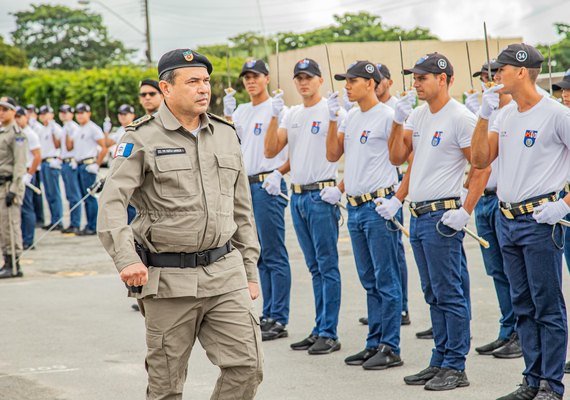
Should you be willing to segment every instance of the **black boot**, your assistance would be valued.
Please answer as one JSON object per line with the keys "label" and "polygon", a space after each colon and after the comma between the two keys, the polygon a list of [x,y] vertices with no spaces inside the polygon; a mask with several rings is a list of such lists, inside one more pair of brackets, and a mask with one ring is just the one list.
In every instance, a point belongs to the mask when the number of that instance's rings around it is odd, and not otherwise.
{"label": "black boot", "polygon": [[23,275],[18,261],[16,261],[16,274],[13,274],[12,267],[12,259],[11,255],[4,255],[4,259],[5,263],[3,268],[1,269],[0,270],[0,279],[2,279],[22,277]]}

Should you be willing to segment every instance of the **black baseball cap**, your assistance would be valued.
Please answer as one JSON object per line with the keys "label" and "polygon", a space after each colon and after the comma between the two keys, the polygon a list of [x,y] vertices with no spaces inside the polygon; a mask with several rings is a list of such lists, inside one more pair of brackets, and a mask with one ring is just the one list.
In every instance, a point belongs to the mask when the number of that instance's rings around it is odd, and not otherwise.
{"label": "black baseball cap", "polygon": [[449,76],[453,76],[454,71],[452,66],[448,59],[442,54],[435,52],[426,55],[417,60],[413,68],[403,70],[404,75],[415,73],[420,75],[432,73],[433,74],[439,74],[444,73]]}
{"label": "black baseball cap", "polygon": [[570,69],[568,69],[565,73],[562,81],[559,82],[552,85],[552,89],[555,90],[570,89]]}
{"label": "black baseball cap", "polygon": [[[480,70],[475,72],[472,76],[474,77],[478,77],[479,76],[483,73],[488,73],[489,70],[487,61],[482,66]],[[495,59],[491,59],[490,61],[491,65],[491,73],[494,74],[498,70],[501,65],[497,63]]]}
{"label": "black baseball cap", "polygon": [[205,67],[210,75],[212,73],[213,69],[211,62],[203,55],[190,49],[175,49],[164,54],[160,59],[158,63],[158,72],[159,78],[166,72],[180,68],[195,67]]}
{"label": "black baseball cap", "polygon": [[146,85],[150,86],[154,88],[160,93],[162,93],[160,89],[158,81],[150,79],[146,79],[139,82],[139,88]]}
{"label": "black baseball cap", "polygon": [[4,96],[6,97],[0,97],[0,107],[3,107],[12,110],[16,110],[16,109],[18,105],[16,101],[13,98]]}
{"label": "black baseball cap", "polygon": [[391,79],[391,75],[389,70],[387,66],[386,65],[381,63],[377,63],[376,66],[378,69],[382,77],[382,79],[386,78],[387,79]]}
{"label": "black baseball cap", "polygon": [[47,105],[42,105],[39,109],[38,115],[39,114],[52,113],[54,112],[53,108]]}
{"label": "black baseball cap", "polygon": [[38,111],[35,105],[33,104],[29,104],[26,106],[26,110],[36,113],[38,112]]}
{"label": "black baseball cap", "polygon": [[16,116],[26,116],[26,108],[19,106],[17,107],[16,108]]}
{"label": "black baseball cap", "polygon": [[59,107],[59,112],[66,113],[74,113],[74,111],[73,107],[68,104],[64,104]]}
{"label": "black baseball cap", "polygon": [[345,80],[348,78],[356,78],[373,79],[376,83],[380,83],[382,77],[377,67],[372,63],[368,61],[358,61],[350,66],[345,74],[335,74],[334,77],[337,81]]}
{"label": "black baseball cap", "polygon": [[90,112],[91,112],[91,109],[89,105],[84,103],[80,103],[76,105],[75,109],[75,113]]}
{"label": "black baseball cap", "polygon": [[117,112],[120,114],[134,114],[135,112],[134,107],[128,104],[123,104],[119,107]]}
{"label": "black baseball cap", "polygon": [[298,74],[304,73],[312,77],[317,76],[321,77],[321,72],[320,67],[317,62],[309,58],[303,58],[296,63],[294,69],[294,79]]}
{"label": "black baseball cap", "polygon": [[519,43],[515,44],[511,44],[501,51],[496,60],[499,66],[510,65],[517,67],[536,68],[540,68],[544,59],[541,53],[537,49],[530,45],[523,43]]}
{"label": "black baseball cap", "polygon": [[239,76],[240,78],[248,72],[252,72],[258,74],[269,75],[269,68],[267,64],[262,60],[252,59],[245,62],[243,66]]}

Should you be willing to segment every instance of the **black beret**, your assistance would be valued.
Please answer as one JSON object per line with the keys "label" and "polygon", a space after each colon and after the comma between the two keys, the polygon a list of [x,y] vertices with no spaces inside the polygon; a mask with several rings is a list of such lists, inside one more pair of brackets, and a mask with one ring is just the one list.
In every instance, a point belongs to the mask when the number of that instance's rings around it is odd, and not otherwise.
{"label": "black beret", "polygon": [[42,105],[39,109],[39,110],[38,114],[53,113],[54,111],[52,107],[47,105]]}
{"label": "black beret", "polygon": [[20,106],[16,107],[16,116],[26,116],[26,109],[23,107]]}
{"label": "black beret", "polygon": [[180,68],[195,67],[205,67],[210,75],[213,70],[211,62],[203,55],[189,49],[177,49],[165,53],[160,59],[158,63],[158,71],[159,79],[166,72]]}
{"label": "black beret", "polygon": [[121,114],[134,114],[135,112],[134,108],[131,105],[127,104],[122,104],[118,109],[118,113]]}
{"label": "black beret", "polygon": [[162,93],[160,89],[158,81],[150,79],[146,79],[139,82],[139,88],[146,85],[153,87],[158,90],[159,93]]}
{"label": "black beret", "polygon": [[89,105],[84,103],[80,103],[76,105],[75,110],[76,113],[89,112],[91,112],[91,109]]}
{"label": "black beret", "polygon": [[12,98],[10,97],[3,97],[1,98],[0,99],[0,106],[8,109],[15,110],[18,106],[17,102]]}
{"label": "black beret", "polygon": [[59,112],[68,113],[74,113],[74,108],[71,106],[67,104],[64,104],[59,107]]}

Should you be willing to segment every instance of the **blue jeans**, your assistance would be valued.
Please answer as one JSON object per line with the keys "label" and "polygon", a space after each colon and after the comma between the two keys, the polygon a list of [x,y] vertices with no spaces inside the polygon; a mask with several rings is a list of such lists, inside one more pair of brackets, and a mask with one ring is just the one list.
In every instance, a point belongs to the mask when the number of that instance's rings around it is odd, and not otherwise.
{"label": "blue jeans", "polygon": [[[88,196],[84,202],[87,219],[87,223],[86,228],[90,230],[96,230],[96,225],[98,209],[98,204],[96,199],[92,196]],[[97,176],[96,174],[92,174],[86,171],[87,165],[78,165],[78,172],[80,192],[83,197],[87,192],[89,187],[95,183]]]}
{"label": "blue jeans", "polygon": [[[273,319],[285,325],[289,322],[289,315],[291,280],[291,271],[285,241],[285,209],[287,205],[287,201],[281,197],[268,194],[262,187],[262,182],[250,185],[254,213],[259,241],[261,246],[261,252],[258,262],[258,267],[263,298],[263,317]],[[281,188],[283,193],[287,194],[286,183],[282,179]]]}
{"label": "blue jeans", "polygon": [[136,210],[133,206],[129,204],[127,208],[127,214],[128,218],[127,219],[127,223],[130,225],[136,216]]}
{"label": "blue jeans", "polygon": [[[43,201],[43,197],[41,193],[39,194],[33,193],[33,205],[35,213],[36,223],[43,226],[45,223],[44,218]],[[39,188],[41,187],[41,170],[37,170],[34,177],[36,182],[35,186]]]}
{"label": "blue jeans", "polygon": [[[34,240],[35,227],[36,221],[36,215],[34,209],[33,198],[34,192],[26,186],[21,209],[21,225],[23,245],[27,245],[28,246],[32,244]],[[36,186],[36,181],[35,177],[32,177],[31,184]]]}
{"label": "blue jeans", "polygon": [[[566,265],[570,273],[570,234],[566,234],[565,236],[564,251],[564,256],[566,263]],[[559,195],[560,198],[564,198],[567,194],[567,192],[563,191],[561,191]],[[570,221],[570,214],[569,214],[565,216],[566,220]]]}
{"label": "blue jeans", "polygon": [[[82,196],[81,195],[79,186],[78,171],[77,169],[72,169],[69,163],[63,163],[61,174],[63,179],[66,195],[66,199],[68,200],[70,209],[78,203]],[[81,208],[77,207],[70,213],[70,227],[74,227],[79,228],[81,223]]]}
{"label": "blue jeans", "polygon": [[[402,303],[402,312],[408,312],[408,269],[405,254],[405,250],[404,245],[402,239],[402,233],[399,229],[397,233],[398,237],[398,262],[400,274],[401,283]],[[396,214],[396,219],[404,226],[403,213],[401,211]]]}
{"label": "blue jeans", "polygon": [[370,201],[358,206],[347,205],[348,213],[348,229],[350,234],[356,266],[360,281],[366,291],[367,297],[368,325],[369,332],[366,341],[366,348],[376,348],[381,344],[386,345],[393,349],[395,353],[399,354],[402,301],[401,277],[399,264],[398,245],[399,234],[395,226],[378,215],[375,210],[376,204]]}
{"label": "blue jeans", "polygon": [[510,220],[501,214],[499,218],[499,242],[502,248],[505,271],[511,285],[511,295],[514,312],[517,319],[517,332],[519,336],[526,367],[523,373],[526,377],[530,386],[539,387],[539,380],[548,380],[552,389],[562,395],[564,391],[563,379],[568,336],[566,308],[562,292],[562,258],[564,239],[564,228],[560,225],[538,224],[530,214],[522,215]]}
{"label": "blue jeans", "polygon": [[[434,366],[459,370],[465,370],[465,361],[470,345],[470,326],[469,293],[465,289],[468,284],[468,273],[464,259],[462,243],[464,236],[464,232],[458,232],[440,223],[438,232],[436,225],[446,211],[442,210],[424,214],[418,217],[412,217],[410,225],[410,239],[419,273],[424,297],[430,308],[435,346],[430,362],[430,366]],[[449,238],[443,235],[454,235]]]}
{"label": "blue jeans", "polygon": [[486,272],[493,280],[501,313],[499,339],[507,340],[515,330],[515,318],[510,293],[510,285],[506,274],[504,268],[501,248],[498,241],[499,234],[498,230],[499,228],[498,219],[500,214],[497,196],[493,195],[481,197],[475,208],[475,220],[478,234],[490,243],[489,249],[481,248],[484,264]]}
{"label": "blue jeans", "polygon": [[304,255],[305,260],[312,277],[316,313],[315,326],[312,331],[312,335],[337,339],[337,328],[340,308],[341,288],[337,246],[339,232],[338,223],[340,216],[339,206],[334,206],[322,201],[318,190],[297,194],[293,194],[291,198],[291,210],[293,223],[299,243]]}
{"label": "blue jeans", "polygon": [[63,214],[63,210],[59,179],[61,175],[61,170],[50,168],[48,162],[42,162],[41,167],[42,183],[43,181],[45,195],[49,206],[51,220],[50,225],[57,223],[61,224],[60,220]]}

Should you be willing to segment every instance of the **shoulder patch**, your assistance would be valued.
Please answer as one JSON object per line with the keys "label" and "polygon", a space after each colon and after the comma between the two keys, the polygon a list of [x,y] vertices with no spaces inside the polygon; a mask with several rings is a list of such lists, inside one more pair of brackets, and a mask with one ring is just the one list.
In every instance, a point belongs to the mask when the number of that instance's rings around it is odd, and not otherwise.
{"label": "shoulder patch", "polygon": [[152,115],[147,114],[142,117],[137,119],[130,124],[125,127],[126,132],[127,131],[133,131],[135,130],[142,125],[154,119],[154,116]]}
{"label": "shoulder patch", "polygon": [[224,118],[217,115],[211,113],[207,113],[208,117],[213,120],[217,122],[223,123],[235,129],[235,127],[233,123],[228,121]]}

